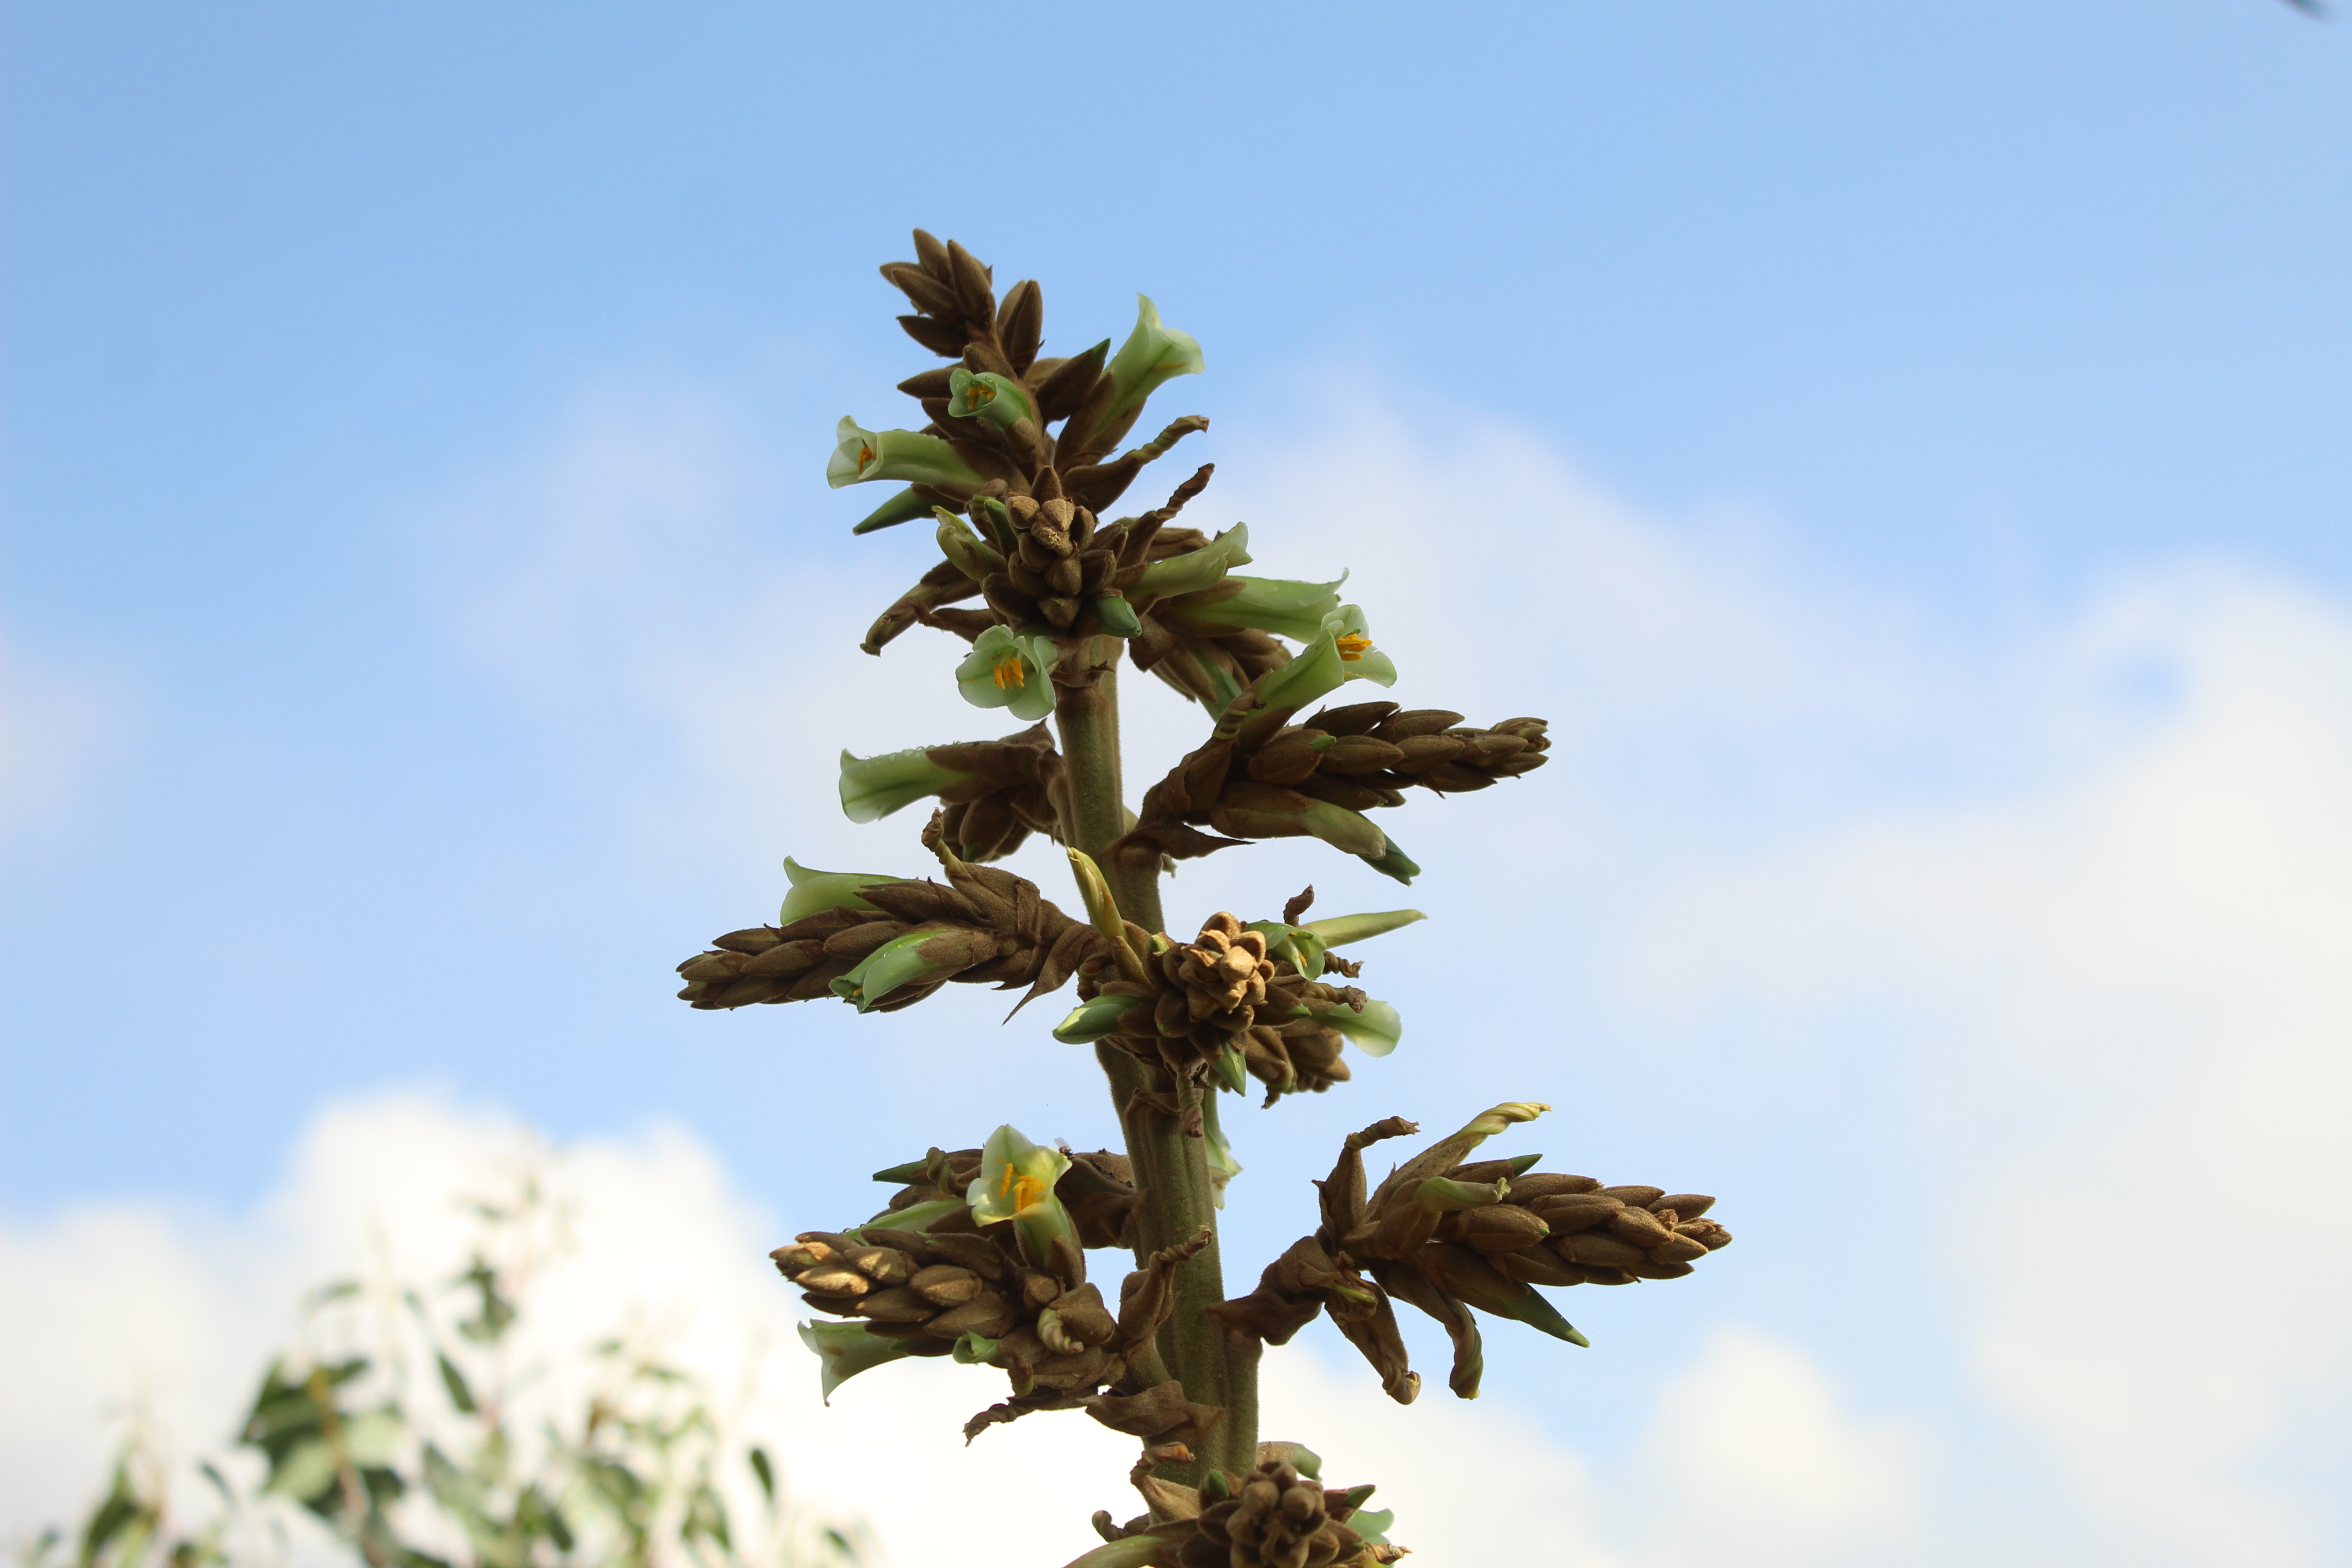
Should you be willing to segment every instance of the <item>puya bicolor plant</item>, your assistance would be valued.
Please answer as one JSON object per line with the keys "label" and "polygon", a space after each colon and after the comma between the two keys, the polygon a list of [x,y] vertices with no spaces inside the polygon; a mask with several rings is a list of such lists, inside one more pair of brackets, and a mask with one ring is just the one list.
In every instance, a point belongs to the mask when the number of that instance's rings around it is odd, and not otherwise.
{"label": "puya bicolor plant", "polygon": [[[1348,1137],[1303,1235],[1235,1299],[1223,1289],[1216,1217],[1235,1163],[1219,1123],[1219,1098],[1262,1089],[1265,1107],[1349,1079],[1349,1049],[1377,1058],[1399,1043],[1398,1013],[1356,986],[1361,964],[1340,951],[1420,920],[1411,909],[1309,919],[1310,888],[1276,914],[1166,921],[1159,880],[1175,863],[1266,837],[1315,837],[1403,884],[1420,870],[1382,824],[1418,794],[1475,793],[1542,766],[1549,741],[1540,718],[1468,726],[1460,713],[1352,698],[1399,672],[1339,582],[1255,577],[1246,526],[1210,535],[1177,522],[1212,477],[1203,465],[1150,510],[1107,518],[1146,468],[1208,422],[1190,415],[1126,446],[1156,390],[1202,367],[1201,349],[1145,299],[1126,341],[1043,358],[1042,292],[1033,280],[997,295],[990,270],[960,245],[915,231],[916,259],[881,268],[914,308],[899,324],[946,363],[899,384],[923,409],[919,430],[839,423],[829,482],[894,487],[855,531],[928,525],[938,556],[866,634],[871,654],[919,624],[958,638],[953,677],[966,700],[1031,724],[1015,734],[841,761],[841,802],[858,822],[930,804],[920,841],[940,869],[930,877],[812,871],[793,862],[778,921],[731,931],[678,967],[697,1009],[829,999],[883,1013],[923,1004],[952,982],[1076,995],[1054,1039],[1094,1052],[1118,1118],[1123,1152],[1039,1144],[1009,1126],[877,1173],[897,1189],[880,1214],[840,1230],[806,1230],[772,1258],[820,1319],[801,1331],[822,1362],[824,1390],[884,1362],[929,1356],[1000,1369],[1009,1386],[967,1429],[1070,1409],[1139,1439],[1139,1515],[1094,1517],[1104,1542],[1071,1567],[1306,1568],[1394,1561],[1386,1515],[1364,1511],[1370,1486],[1326,1486],[1310,1448],[1259,1439],[1255,1376],[1261,1354],[1327,1311],[1400,1403],[1420,1393],[1393,1313],[1399,1301],[1435,1317],[1453,1340],[1452,1392],[1477,1393],[1483,1314],[1585,1344],[1540,1288],[1675,1279],[1730,1239],[1702,1196],[1532,1169],[1540,1156],[1477,1159],[1479,1144],[1548,1107],[1503,1102],[1370,1181],[1362,1151],[1419,1129],[1392,1116]],[[1129,809],[1123,790],[1117,676],[1125,661],[1203,709],[1205,735]],[[1070,910],[996,862],[1035,833],[1066,848]],[[1089,1253],[1132,1254],[1115,1298],[1088,1279]]]}

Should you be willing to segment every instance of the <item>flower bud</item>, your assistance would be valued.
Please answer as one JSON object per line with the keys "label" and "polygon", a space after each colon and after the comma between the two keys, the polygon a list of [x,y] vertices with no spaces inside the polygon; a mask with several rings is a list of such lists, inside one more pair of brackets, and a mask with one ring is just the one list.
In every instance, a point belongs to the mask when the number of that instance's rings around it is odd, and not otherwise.
{"label": "flower bud", "polygon": [[884,502],[853,527],[853,534],[864,535],[927,515],[932,508],[913,488],[908,488]]}

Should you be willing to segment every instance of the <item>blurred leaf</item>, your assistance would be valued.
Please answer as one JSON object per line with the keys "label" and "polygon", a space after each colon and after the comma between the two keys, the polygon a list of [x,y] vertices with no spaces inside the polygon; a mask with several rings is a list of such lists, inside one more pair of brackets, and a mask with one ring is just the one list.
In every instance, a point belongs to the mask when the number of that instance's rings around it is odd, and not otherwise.
{"label": "blurred leaf", "polygon": [[309,1505],[333,1486],[337,1479],[337,1468],[332,1453],[322,1437],[308,1437],[296,1444],[282,1460],[273,1463],[270,1475],[263,1489]]}
{"label": "blurred leaf", "polygon": [[469,1385],[460,1371],[445,1353],[436,1352],[441,1379],[452,1404],[460,1413],[469,1415],[478,1413],[478,1406]]}
{"label": "blurred leaf", "polygon": [[763,1447],[755,1446],[750,1450],[749,1461],[766,1500],[772,1508],[776,1502],[776,1483],[772,1461]]}
{"label": "blurred leaf", "polygon": [[401,1439],[405,1434],[405,1424],[395,1409],[384,1408],[364,1414],[348,1422],[343,1429],[343,1440],[350,1461],[359,1468],[379,1468],[388,1465],[395,1456]]}

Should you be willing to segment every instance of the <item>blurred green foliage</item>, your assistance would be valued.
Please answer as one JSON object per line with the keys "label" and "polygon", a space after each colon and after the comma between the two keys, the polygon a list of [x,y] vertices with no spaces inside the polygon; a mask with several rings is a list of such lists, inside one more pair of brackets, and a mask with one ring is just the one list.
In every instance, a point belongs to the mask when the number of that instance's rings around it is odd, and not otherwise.
{"label": "blurred green foliage", "polygon": [[[483,1227],[468,1268],[440,1290],[440,1310],[413,1286],[340,1280],[310,1293],[304,1303],[304,1350],[281,1352],[262,1377],[231,1456],[199,1461],[179,1487],[157,1435],[142,1425],[123,1447],[107,1489],[75,1532],[47,1530],[19,1551],[21,1568],[180,1568],[315,1560],[320,1532],[373,1568],[856,1568],[867,1556],[864,1532],[788,1505],[768,1453],[729,1439],[702,1384],[622,1334],[553,1361],[517,1357],[529,1279],[561,1245],[561,1220],[534,1183],[523,1182],[512,1202],[469,1205]],[[516,1394],[544,1412],[533,1422],[516,1415]]]}

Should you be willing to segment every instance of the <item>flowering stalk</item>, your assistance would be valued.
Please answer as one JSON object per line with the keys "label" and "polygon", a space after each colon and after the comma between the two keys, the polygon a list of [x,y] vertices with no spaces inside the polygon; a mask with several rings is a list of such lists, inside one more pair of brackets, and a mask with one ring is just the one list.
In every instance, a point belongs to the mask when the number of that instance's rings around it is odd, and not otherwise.
{"label": "flowering stalk", "polygon": [[[1546,763],[1547,724],[1527,716],[1471,727],[1458,712],[1346,697],[1403,679],[1361,605],[1342,602],[1344,563],[1294,577],[1244,576],[1254,541],[1239,521],[1213,534],[1179,523],[1212,475],[1203,466],[1149,511],[1108,516],[1139,472],[1208,422],[1188,415],[1118,453],[1154,392],[1202,368],[1201,347],[1144,299],[1123,346],[1043,358],[1042,293],[1029,281],[997,295],[991,272],[961,246],[916,231],[917,259],[882,269],[915,309],[900,325],[947,364],[903,381],[929,423],[912,431],[840,422],[826,474],[835,488],[886,479],[906,487],[855,526],[866,533],[929,514],[937,557],[866,635],[871,653],[918,624],[958,638],[952,678],[965,700],[1031,725],[1003,737],[840,758],[842,809],[859,823],[935,802],[920,844],[939,871],[812,872],[787,859],[792,887],[774,924],[731,931],[681,964],[682,998],[702,1011],[825,999],[895,1013],[969,984],[1076,995],[1035,1049],[998,1054],[1031,1076],[1090,1047],[1106,1078],[1125,1147],[1081,1155],[1000,1124],[977,1148],[932,1149],[877,1173],[898,1189],[882,1211],[841,1231],[807,1230],[772,1256],[811,1310],[837,1320],[803,1328],[825,1389],[900,1361],[942,1357],[1002,1372],[1007,1396],[967,1423],[967,1436],[1041,1412],[1076,1409],[1142,1443],[1132,1478],[1147,1511],[1123,1524],[1095,1516],[1105,1544],[1077,1560],[1087,1568],[1366,1568],[1398,1557],[1365,1486],[1326,1488],[1311,1449],[1257,1436],[1259,1357],[1326,1310],[1400,1403],[1421,1393],[1394,1317],[1398,1301],[1437,1319],[1455,1348],[1449,1387],[1474,1396],[1485,1364],[1481,1317],[1585,1345],[1543,1289],[1677,1279],[1730,1239],[1702,1196],[1533,1170],[1536,1154],[1473,1160],[1478,1145],[1546,1109],[1502,1102],[1368,1187],[1361,1149],[1419,1129],[1391,1115],[1349,1137],[1307,1234],[1265,1268],[1255,1290],[1226,1298],[1217,1221],[1244,1169],[1235,1149],[1276,1124],[1222,1115],[1219,1097],[1328,1092],[1401,1047],[1400,1010],[1358,988],[1354,945],[1420,922],[1414,909],[1307,919],[1311,887],[1264,919],[1202,911],[1170,928],[1159,879],[1173,863],[1269,837],[1312,838],[1401,883],[1423,871],[1387,832],[1387,814],[1420,796],[1479,792]],[[1118,665],[1126,661],[1198,704],[1208,733],[1129,807],[1123,782]],[[1036,833],[1064,847],[1049,880],[1071,908],[999,864]],[[1136,1266],[1113,1289],[1089,1278],[1089,1255],[1128,1251]],[[1454,971],[1465,993],[1486,983],[1468,962]]]}

